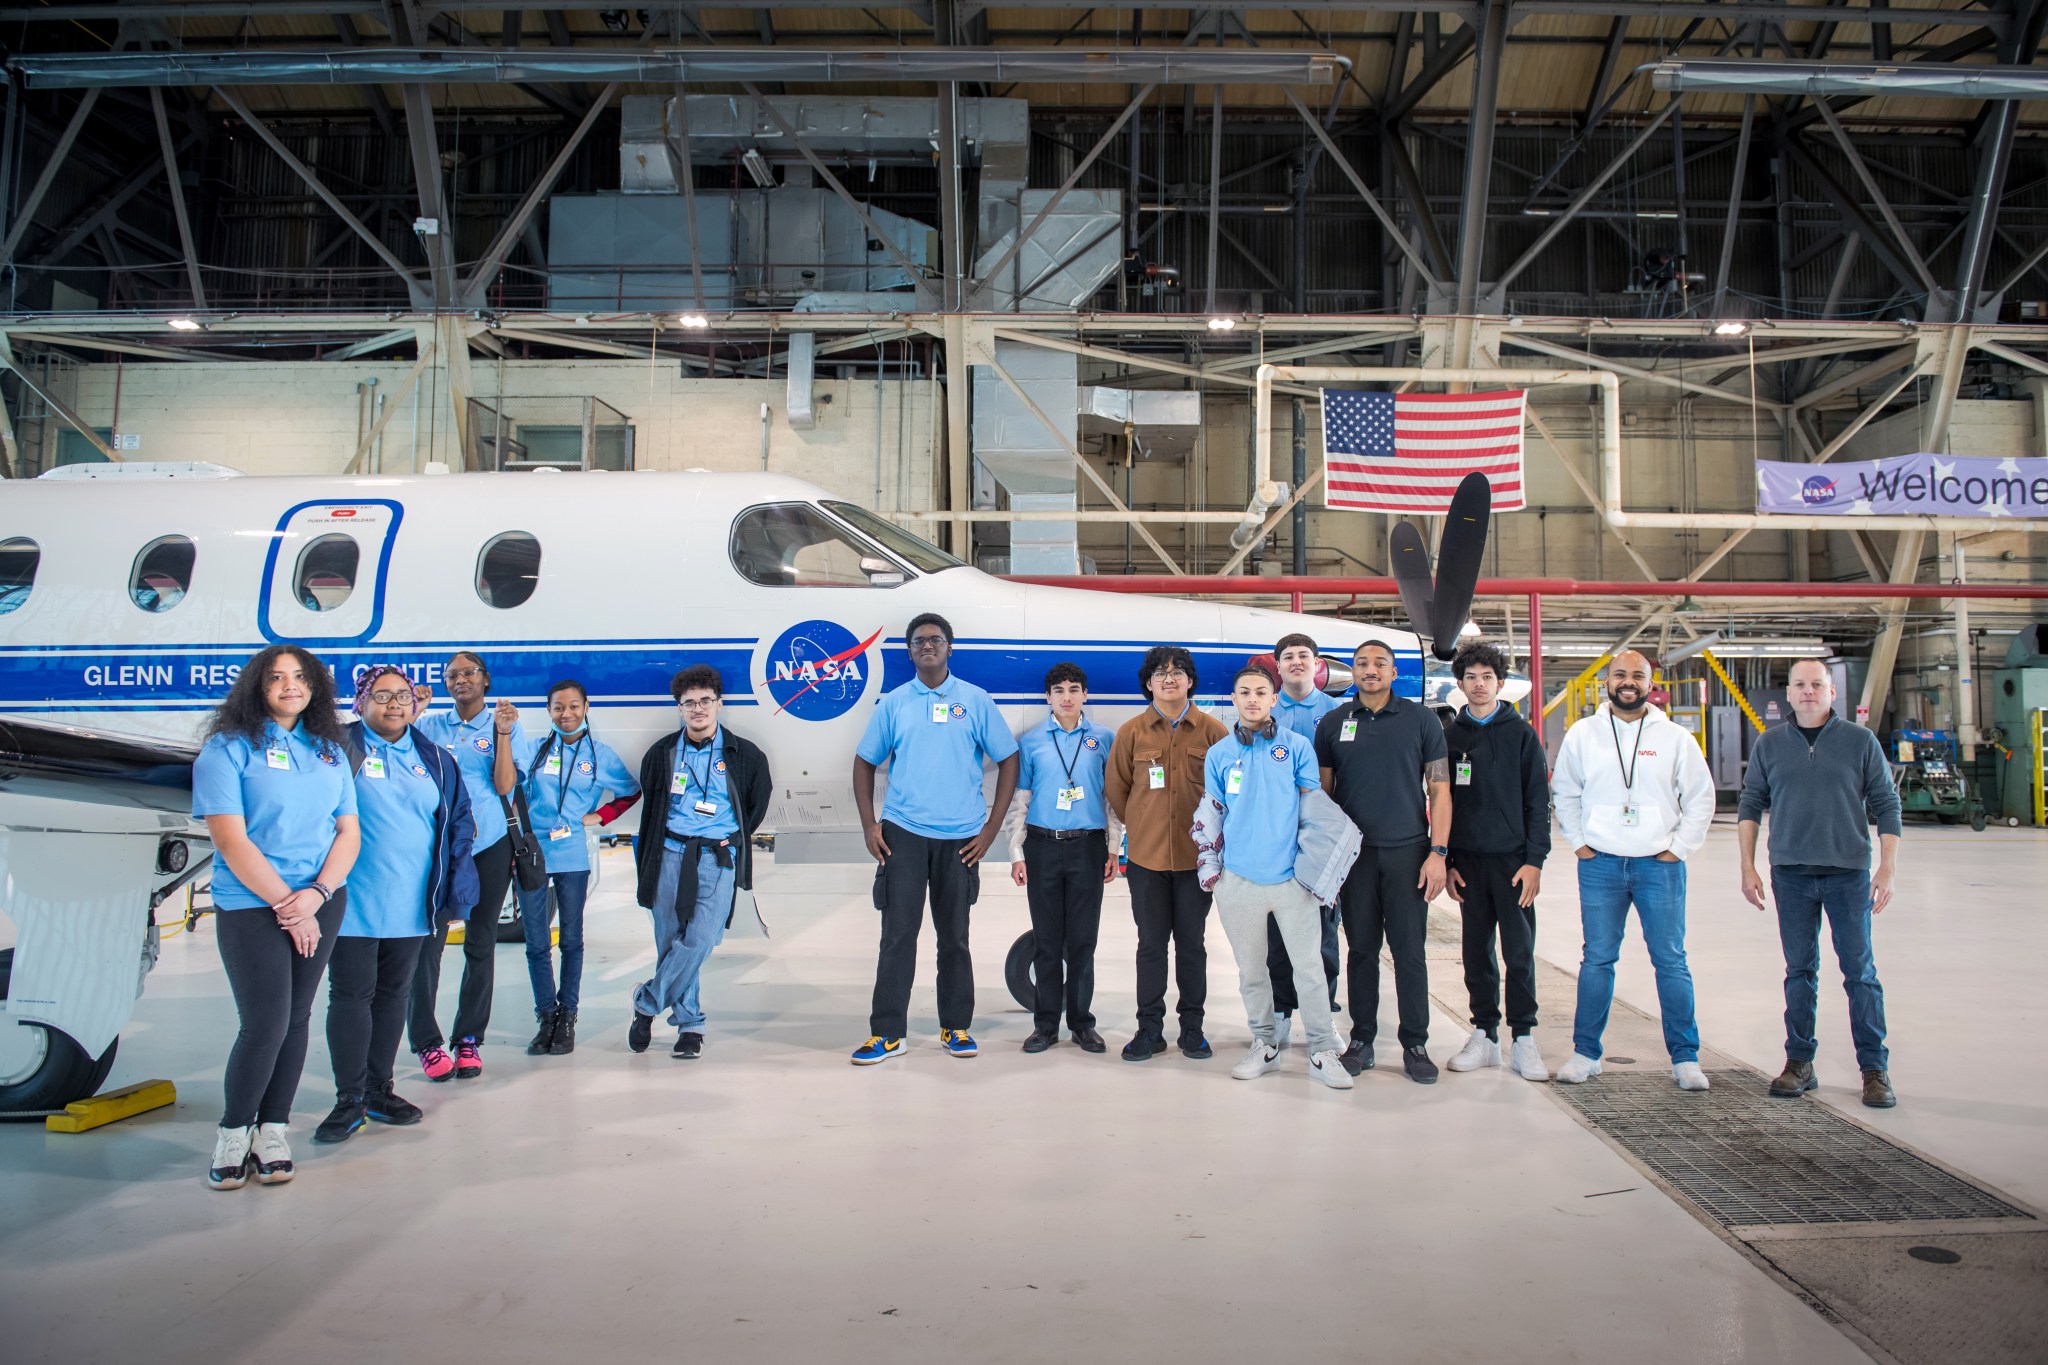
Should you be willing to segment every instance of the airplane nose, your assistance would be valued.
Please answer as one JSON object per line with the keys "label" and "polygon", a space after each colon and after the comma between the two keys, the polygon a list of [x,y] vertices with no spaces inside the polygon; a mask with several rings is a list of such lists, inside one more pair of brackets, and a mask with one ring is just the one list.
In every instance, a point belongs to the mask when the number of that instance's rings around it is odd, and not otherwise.
{"label": "airplane nose", "polygon": [[1353,671],[1348,665],[1332,661],[1324,660],[1327,676],[1322,685],[1322,690],[1335,694],[1341,694],[1350,690],[1354,683]]}

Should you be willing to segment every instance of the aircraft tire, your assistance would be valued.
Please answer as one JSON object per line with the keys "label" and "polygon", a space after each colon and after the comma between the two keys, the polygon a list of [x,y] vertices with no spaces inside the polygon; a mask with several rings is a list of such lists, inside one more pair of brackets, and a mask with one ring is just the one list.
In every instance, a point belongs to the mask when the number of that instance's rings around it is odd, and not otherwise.
{"label": "aircraft tire", "polygon": [[1009,950],[1005,965],[1005,980],[1011,995],[1024,1010],[1034,1010],[1036,1006],[1033,966],[1035,951],[1035,934],[1027,929],[1013,944]]}
{"label": "aircraft tire", "polygon": [[[60,1031],[38,1024],[16,1021],[12,1027],[29,1032],[33,1039],[26,1049],[8,1054],[14,1061],[14,1074],[0,1080],[0,1113],[62,1109],[67,1103],[93,1095],[110,1071],[119,1045],[117,1038],[97,1060],[89,1056],[74,1040]],[[13,949],[0,950],[0,999],[5,999],[10,981]]]}

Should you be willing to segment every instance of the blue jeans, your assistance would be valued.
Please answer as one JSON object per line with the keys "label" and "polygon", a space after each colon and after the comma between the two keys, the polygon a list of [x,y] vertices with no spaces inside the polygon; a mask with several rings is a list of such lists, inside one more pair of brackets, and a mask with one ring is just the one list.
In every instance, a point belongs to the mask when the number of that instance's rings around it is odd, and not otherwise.
{"label": "blue jeans", "polygon": [[1842,871],[1827,875],[1796,873],[1773,868],[1771,878],[1786,966],[1784,994],[1787,1059],[1811,1062],[1815,1056],[1820,922],[1825,913],[1849,1001],[1851,1033],[1860,1069],[1888,1070],[1883,992],[1874,967],[1870,878],[1867,872]]}
{"label": "blue jeans", "polygon": [[[583,920],[590,874],[586,872],[553,873],[539,891],[517,891],[526,946],[526,954],[537,1015],[558,1009],[573,1014],[578,1010],[584,949]],[[547,896],[548,884],[554,887],[560,934],[561,973],[558,991],[552,964]]]}
{"label": "blue jeans", "polygon": [[679,925],[674,905],[683,857],[681,850],[666,848],[652,911],[655,940],[659,956],[654,977],[637,986],[633,1000],[636,1013],[653,1016],[669,1011],[670,1022],[682,1032],[702,1032],[706,1021],[699,1002],[699,980],[702,967],[723,936],[733,903],[735,868],[720,867],[715,854],[708,847],[700,853],[695,908],[686,925]]}
{"label": "blue jeans", "polygon": [[1601,1041],[1613,1001],[1614,976],[1629,908],[1635,906],[1655,974],[1664,1041],[1672,1063],[1697,1060],[1699,1047],[1693,986],[1684,948],[1686,867],[1682,861],[1666,862],[1653,857],[1623,857],[1599,853],[1577,863],[1584,946],[1578,982],[1573,1042],[1576,1053],[1597,1060],[1602,1056]]}

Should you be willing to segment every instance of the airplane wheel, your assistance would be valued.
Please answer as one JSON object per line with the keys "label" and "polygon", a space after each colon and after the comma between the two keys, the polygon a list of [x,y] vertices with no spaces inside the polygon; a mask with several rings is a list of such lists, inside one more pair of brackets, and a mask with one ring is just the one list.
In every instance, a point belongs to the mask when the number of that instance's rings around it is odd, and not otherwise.
{"label": "airplane wheel", "polygon": [[[110,1071],[118,1048],[118,1038],[98,1060],[91,1057],[68,1035],[39,1024],[15,1021],[11,1028],[0,1022],[0,1112],[53,1110],[94,1093]],[[0,950],[0,1000],[7,995],[14,949]]]}
{"label": "airplane wheel", "polygon": [[1006,958],[1005,977],[1009,991],[1018,1004],[1027,1011],[1035,1009],[1035,990],[1032,966],[1035,953],[1035,934],[1028,929],[1013,943]]}

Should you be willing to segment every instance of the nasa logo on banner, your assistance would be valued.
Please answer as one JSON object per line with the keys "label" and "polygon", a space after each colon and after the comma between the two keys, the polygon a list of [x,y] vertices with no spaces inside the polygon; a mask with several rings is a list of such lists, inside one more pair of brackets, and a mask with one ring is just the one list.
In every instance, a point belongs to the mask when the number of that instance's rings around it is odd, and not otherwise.
{"label": "nasa logo on banner", "polygon": [[1800,490],[1801,501],[1808,506],[1824,506],[1833,502],[1837,496],[1838,484],[1836,480],[1820,475],[1813,475],[1803,480]]}
{"label": "nasa logo on banner", "polygon": [[844,716],[869,693],[870,685],[878,681],[879,660],[869,655],[883,633],[879,627],[864,640],[834,621],[814,620],[794,624],[771,642],[762,653],[758,664],[773,715],[786,713],[804,721],[825,722]]}

